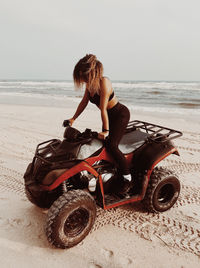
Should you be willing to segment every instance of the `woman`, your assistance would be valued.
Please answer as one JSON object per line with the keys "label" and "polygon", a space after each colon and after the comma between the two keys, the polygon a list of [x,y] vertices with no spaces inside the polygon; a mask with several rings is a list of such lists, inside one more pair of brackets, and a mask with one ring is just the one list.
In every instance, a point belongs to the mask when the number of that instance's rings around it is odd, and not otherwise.
{"label": "woman", "polygon": [[118,147],[120,141],[124,133],[130,118],[130,113],[127,107],[118,102],[113,90],[112,85],[109,79],[103,76],[103,66],[101,62],[97,60],[96,56],[92,54],[87,54],[86,56],[79,60],[74,69],[73,74],[74,82],[76,87],[79,88],[85,84],[86,86],[84,95],[73,117],[69,119],[71,126],[76,119],[83,111],[86,107],[89,101],[97,105],[98,108],[100,109],[102,122],[102,131],[98,135],[98,139],[104,139],[108,137],[105,142],[107,150],[112,156],[118,165],[119,170],[123,177],[124,181],[124,185],[121,193],[125,193],[128,192],[131,186],[131,176],[126,159],[123,154]]}

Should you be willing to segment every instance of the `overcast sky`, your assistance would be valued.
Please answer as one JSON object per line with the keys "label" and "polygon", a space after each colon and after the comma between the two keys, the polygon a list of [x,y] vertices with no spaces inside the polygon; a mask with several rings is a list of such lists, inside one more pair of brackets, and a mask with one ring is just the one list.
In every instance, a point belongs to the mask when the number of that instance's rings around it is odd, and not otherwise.
{"label": "overcast sky", "polygon": [[72,74],[75,63],[87,53],[94,53],[104,65],[105,75],[115,80],[200,80],[200,0],[0,0],[0,79],[72,79]]}

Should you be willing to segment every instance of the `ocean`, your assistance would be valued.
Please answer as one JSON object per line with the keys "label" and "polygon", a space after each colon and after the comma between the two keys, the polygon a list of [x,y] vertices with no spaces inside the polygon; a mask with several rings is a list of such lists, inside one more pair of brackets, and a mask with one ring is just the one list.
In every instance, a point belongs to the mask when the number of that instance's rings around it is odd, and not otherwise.
{"label": "ocean", "polygon": [[[120,102],[126,104],[129,108],[146,111],[161,112],[159,111],[174,113],[196,115],[200,115],[200,82],[187,82],[151,81],[112,81],[114,90]],[[66,105],[66,98],[70,98],[74,101],[78,103],[83,95],[84,90],[74,90],[73,81],[58,81],[36,80],[32,81],[26,80],[0,80],[0,103],[12,104],[35,105],[65,107]]]}

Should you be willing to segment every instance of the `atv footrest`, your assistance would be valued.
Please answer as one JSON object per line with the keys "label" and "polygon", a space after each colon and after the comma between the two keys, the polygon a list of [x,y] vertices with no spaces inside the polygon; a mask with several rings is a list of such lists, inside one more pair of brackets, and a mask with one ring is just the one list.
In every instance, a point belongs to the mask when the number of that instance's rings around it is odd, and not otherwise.
{"label": "atv footrest", "polygon": [[122,199],[118,196],[114,195],[105,195],[105,203],[107,205],[105,206],[110,205],[114,203],[119,201],[120,200]]}
{"label": "atv footrest", "polygon": [[139,195],[138,194],[136,195],[128,195],[124,196],[120,195],[115,195],[111,194],[113,195],[105,195],[105,206],[108,207],[113,206],[113,207],[117,206],[121,204],[122,205],[128,203],[129,203],[128,201],[129,199],[131,203],[132,201],[133,203],[133,198],[135,201],[139,199]]}

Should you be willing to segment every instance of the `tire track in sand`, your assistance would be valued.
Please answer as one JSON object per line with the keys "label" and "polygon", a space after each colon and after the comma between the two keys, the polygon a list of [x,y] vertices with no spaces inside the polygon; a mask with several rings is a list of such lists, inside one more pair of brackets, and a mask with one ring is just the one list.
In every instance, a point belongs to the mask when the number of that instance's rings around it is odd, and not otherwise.
{"label": "tire track in sand", "polygon": [[1,166],[0,167],[0,171],[1,175],[0,182],[0,191],[6,192],[4,191],[12,192],[19,195],[23,197],[25,196],[24,190],[23,175],[23,174],[14,170]]}
{"label": "tire track in sand", "polygon": [[116,209],[111,209],[107,211],[98,208],[97,213],[97,218],[92,232],[106,225],[110,224],[119,228],[125,230],[136,233],[141,237],[147,240],[152,241],[156,238],[160,239],[163,243],[171,248],[176,247],[190,252],[199,256],[200,256],[200,227],[198,229],[191,225],[186,225],[179,221],[178,219],[170,217],[164,214],[145,214],[140,211],[135,211],[125,210],[120,208]]}
{"label": "tire track in sand", "polygon": [[180,174],[194,172],[200,172],[200,163],[188,163],[180,161],[168,159],[165,159],[162,164],[162,166],[164,166],[174,171],[179,175]]}
{"label": "tire track in sand", "polygon": [[183,146],[177,146],[178,149],[191,152],[198,152],[196,153],[200,152],[200,149],[194,148]]}

